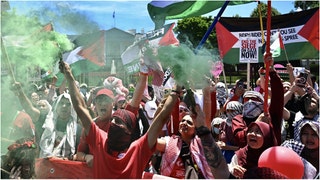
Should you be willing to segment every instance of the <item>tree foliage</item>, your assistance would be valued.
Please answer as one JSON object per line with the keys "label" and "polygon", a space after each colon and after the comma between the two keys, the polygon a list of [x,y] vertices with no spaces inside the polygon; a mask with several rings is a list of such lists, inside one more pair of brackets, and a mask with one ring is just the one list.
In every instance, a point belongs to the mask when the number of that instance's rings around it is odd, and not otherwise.
{"label": "tree foliage", "polygon": [[307,10],[307,9],[319,7],[319,1],[301,1],[295,0],[294,5],[294,6],[296,9],[301,8],[303,10]]}
{"label": "tree foliage", "polygon": [[[267,11],[268,7],[267,4],[260,2],[260,5],[259,5],[261,8],[261,16],[263,17],[267,17]],[[250,17],[255,18],[256,18],[260,17],[259,12],[259,7],[257,6],[252,12],[250,16]],[[271,8],[271,14],[272,16],[281,15],[281,13],[276,9],[272,7]]]}
{"label": "tree foliage", "polygon": [[[177,37],[181,43],[187,44],[189,47],[193,48],[197,47],[200,42],[212,23],[214,19],[210,16],[208,17],[195,17],[182,19],[178,21],[177,26],[178,27],[174,28],[174,32],[178,34]],[[212,49],[215,47],[217,47],[217,43],[215,30],[213,30],[210,34],[207,40],[203,46],[204,47],[208,49]]]}

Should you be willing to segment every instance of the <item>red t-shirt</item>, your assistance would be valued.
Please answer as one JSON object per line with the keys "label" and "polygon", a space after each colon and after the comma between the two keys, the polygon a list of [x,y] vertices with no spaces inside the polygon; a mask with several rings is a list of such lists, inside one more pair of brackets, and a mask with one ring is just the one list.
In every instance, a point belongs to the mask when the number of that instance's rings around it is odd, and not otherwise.
{"label": "red t-shirt", "polygon": [[93,166],[93,170],[94,178],[111,178],[113,179],[118,178],[123,179],[128,178],[141,179],[143,171],[148,163],[150,158],[155,150],[155,146],[151,149],[149,148],[147,138],[147,133],[132,143],[127,151],[122,158],[118,158],[111,155],[106,152],[107,146],[106,139],[107,141],[107,133],[97,127],[96,123],[91,123],[91,127],[88,135],[86,139],[94,155]]}
{"label": "red t-shirt", "polygon": [[[88,154],[93,154],[93,153],[90,149],[86,141],[86,137],[83,128],[82,131],[78,147],[77,146],[77,151],[80,152],[82,152]],[[110,121],[101,120],[99,119],[95,119],[94,121],[98,127],[106,132],[108,132],[110,125]],[[132,107],[129,103],[126,107],[126,110],[128,110],[132,112],[136,115],[137,115],[137,108]]]}
{"label": "red t-shirt", "polygon": [[[77,146],[77,150],[78,152],[82,152],[87,154],[91,154],[94,153],[90,150],[88,145],[86,141],[86,137],[83,128],[82,131],[78,147]],[[96,119],[94,122],[95,122],[98,127],[106,132],[108,132],[110,125],[110,121],[108,121]]]}

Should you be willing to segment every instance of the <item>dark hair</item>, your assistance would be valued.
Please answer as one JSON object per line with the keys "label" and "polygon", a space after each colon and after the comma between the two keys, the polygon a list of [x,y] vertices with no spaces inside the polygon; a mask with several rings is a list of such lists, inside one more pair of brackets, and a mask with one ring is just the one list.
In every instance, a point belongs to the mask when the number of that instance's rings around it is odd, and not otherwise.
{"label": "dark hair", "polygon": [[31,172],[25,177],[22,176],[21,178],[29,179],[34,177],[35,175],[35,159],[37,155],[37,146],[34,140],[35,139],[25,138],[21,138],[14,143],[9,146],[7,154],[2,158],[4,158],[3,162],[2,167],[3,170],[8,171],[5,173],[1,173],[1,178],[5,178],[6,174],[8,177],[9,175],[7,172],[11,172],[12,167],[18,167],[22,165],[26,162],[30,164]]}

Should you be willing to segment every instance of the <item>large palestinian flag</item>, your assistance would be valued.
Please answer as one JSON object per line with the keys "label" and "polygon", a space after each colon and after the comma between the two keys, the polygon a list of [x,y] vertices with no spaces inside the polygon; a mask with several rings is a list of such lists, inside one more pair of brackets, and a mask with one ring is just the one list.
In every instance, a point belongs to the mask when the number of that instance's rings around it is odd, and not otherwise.
{"label": "large palestinian flag", "polygon": [[[275,61],[286,61],[286,54],[288,55],[288,60],[311,59],[319,59],[319,8],[315,8],[309,10],[272,17],[271,22],[271,35],[280,32],[286,53],[282,52],[280,56],[274,58]],[[262,37],[259,18],[224,18],[222,16],[216,26],[216,30],[219,50],[224,63],[231,64],[245,63],[244,59],[248,59],[248,62],[251,62],[250,59],[255,59],[259,62],[263,62],[262,44]],[[265,17],[263,26],[266,30],[266,19]],[[266,32],[264,29],[264,37],[266,40]]]}

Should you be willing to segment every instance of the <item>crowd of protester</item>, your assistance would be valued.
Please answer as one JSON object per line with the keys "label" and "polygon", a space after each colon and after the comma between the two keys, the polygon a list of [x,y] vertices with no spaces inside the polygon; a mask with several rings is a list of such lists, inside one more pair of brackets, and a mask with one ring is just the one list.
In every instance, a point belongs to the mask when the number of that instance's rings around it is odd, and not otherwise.
{"label": "crowd of protester", "polygon": [[[93,178],[144,178],[158,175],[181,179],[199,179],[258,178],[293,178],[276,168],[259,166],[259,157],[266,149],[277,146],[282,146],[293,151],[299,155],[304,166],[301,178],[310,179],[319,177],[319,87],[314,76],[310,71],[306,70],[300,74],[307,74],[307,80],[301,75],[295,77],[293,73],[294,67],[287,63],[288,80],[283,80],[273,66],[273,60],[267,55],[271,63],[269,76],[270,86],[265,90],[265,75],[259,69],[259,77],[255,87],[248,87],[245,81],[239,79],[231,90],[226,89],[226,85],[216,78],[204,80],[201,93],[197,92],[190,84],[176,84],[170,89],[165,91],[161,100],[156,97],[153,87],[148,82],[148,77],[153,75],[141,56],[139,80],[125,87],[120,79],[114,76],[107,77],[102,85],[90,88],[87,84],[78,82],[73,75],[68,63],[61,62],[59,67],[65,78],[63,85],[56,87],[57,78],[52,78],[52,83],[39,88],[33,85],[26,89],[18,81],[12,84],[12,94],[17,96],[22,107],[13,121],[12,137],[16,137],[15,142],[8,147],[8,152],[1,157],[1,178],[36,178],[35,167],[35,159],[53,157],[71,161],[83,161],[87,167],[92,168]],[[268,103],[263,97],[268,90]],[[263,107],[267,104],[268,108],[267,113]],[[293,169],[297,167],[286,167]]]}

